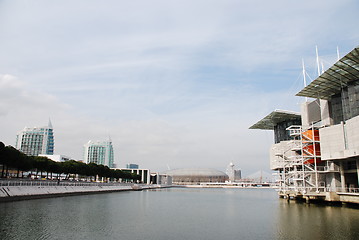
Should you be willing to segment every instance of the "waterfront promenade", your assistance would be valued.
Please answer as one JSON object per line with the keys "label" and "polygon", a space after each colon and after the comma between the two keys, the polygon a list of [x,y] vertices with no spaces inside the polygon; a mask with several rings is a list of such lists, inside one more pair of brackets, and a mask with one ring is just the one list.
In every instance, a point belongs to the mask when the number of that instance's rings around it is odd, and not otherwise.
{"label": "waterfront promenade", "polygon": [[4,179],[0,181],[0,201],[10,201],[30,199],[76,195],[100,193],[122,191],[131,191],[147,189],[160,188],[166,187],[167,186],[141,184],[112,182],[108,183],[96,182],[63,181],[35,180],[12,180]]}

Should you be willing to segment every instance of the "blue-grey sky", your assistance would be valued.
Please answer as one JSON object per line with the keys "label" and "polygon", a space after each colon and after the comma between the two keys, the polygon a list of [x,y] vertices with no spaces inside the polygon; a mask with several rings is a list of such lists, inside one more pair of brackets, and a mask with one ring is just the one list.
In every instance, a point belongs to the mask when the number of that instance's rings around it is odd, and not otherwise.
{"label": "blue-grey sky", "polygon": [[110,135],[115,149],[115,161],[120,168],[131,162],[155,171],[184,167],[207,167],[224,170],[231,161],[247,175],[260,169],[269,171],[268,149],[273,142],[271,131],[247,130],[251,125],[275,109],[299,110],[303,99],[293,96],[303,87],[301,63],[303,57],[309,76],[316,78],[315,45],[319,50],[319,54],[325,69],[335,61],[337,45],[342,56],[358,45],[359,2],[354,0],[289,1],[285,0],[262,1],[254,0],[199,0],[193,1],[137,0],[131,1],[111,0],[57,1],[35,0],[31,1],[3,0],[0,4],[0,140],[14,146],[17,132],[25,127],[42,126],[51,118],[55,134],[55,153],[82,159],[82,146],[89,140],[106,140]]}

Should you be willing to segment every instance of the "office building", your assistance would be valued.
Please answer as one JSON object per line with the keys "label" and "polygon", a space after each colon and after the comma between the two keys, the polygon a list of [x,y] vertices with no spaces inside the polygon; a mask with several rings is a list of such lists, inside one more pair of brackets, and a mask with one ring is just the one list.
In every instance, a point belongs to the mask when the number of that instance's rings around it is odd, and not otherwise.
{"label": "office building", "polygon": [[16,148],[26,154],[32,156],[37,156],[41,154],[54,155],[54,139],[53,128],[50,120],[48,126],[40,127],[36,127],[30,128],[26,127],[21,131],[17,134],[16,143]]}

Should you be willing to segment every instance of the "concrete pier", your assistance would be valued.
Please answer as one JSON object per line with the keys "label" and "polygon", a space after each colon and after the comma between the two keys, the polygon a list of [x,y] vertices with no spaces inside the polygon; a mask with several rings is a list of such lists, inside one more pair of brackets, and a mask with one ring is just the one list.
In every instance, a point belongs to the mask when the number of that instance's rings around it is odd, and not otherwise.
{"label": "concrete pier", "polygon": [[134,184],[119,184],[103,183],[99,184],[95,183],[67,183],[43,182],[21,181],[17,182],[13,181],[0,181],[0,202],[21,200],[43,198],[78,195],[113,192],[120,191],[135,191],[147,189],[161,188],[167,186],[156,185]]}
{"label": "concrete pier", "polygon": [[316,202],[338,203],[340,203],[359,204],[359,193],[337,192],[329,192],[317,193],[305,194],[301,194],[298,192],[290,191],[292,192],[285,192],[279,193],[279,197],[289,200],[295,200],[302,201],[307,203]]}

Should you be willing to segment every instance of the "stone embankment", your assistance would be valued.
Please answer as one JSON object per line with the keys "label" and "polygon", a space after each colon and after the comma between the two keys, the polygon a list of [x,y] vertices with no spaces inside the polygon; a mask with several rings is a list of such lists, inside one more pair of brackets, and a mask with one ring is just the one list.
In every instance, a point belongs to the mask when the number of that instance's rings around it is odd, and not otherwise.
{"label": "stone embankment", "polygon": [[130,191],[157,188],[161,188],[165,186],[157,185],[134,184],[120,183],[101,183],[79,182],[67,182],[45,181],[24,181],[4,180],[0,180],[0,202],[7,201],[12,201],[30,199],[42,198],[57,197],[73,195],[91,194],[98,193],[104,193],[120,191]]}

